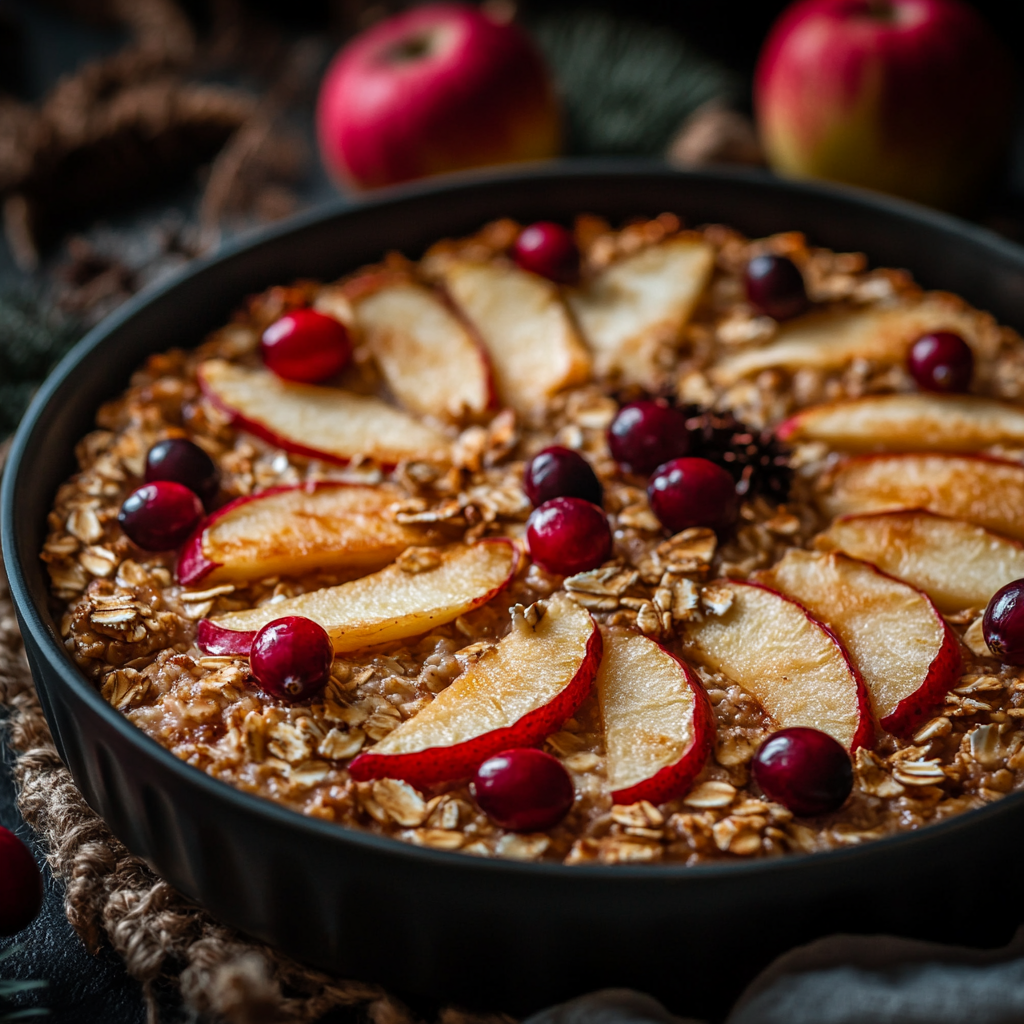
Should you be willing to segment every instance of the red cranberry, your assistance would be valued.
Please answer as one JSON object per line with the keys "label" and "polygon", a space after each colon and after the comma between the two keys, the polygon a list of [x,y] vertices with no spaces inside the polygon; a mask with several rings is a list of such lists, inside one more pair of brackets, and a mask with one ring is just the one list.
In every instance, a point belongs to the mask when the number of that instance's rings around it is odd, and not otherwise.
{"label": "red cranberry", "polygon": [[990,600],[983,617],[983,633],[986,644],[999,659],[1008,664],[1024,665],[1024,579],[1011,582],[1000,589]]}
{"label": "red cranberry", "polygon": [[920,388],[930,391],[953,393],[963,393],[969,389],[973,373],[973,352],[962,337],[951,332],[939,331],[920,337],[911,347],[908,358],[908,366],[911,374]]}
{"label": "red cranberry", "polygon": [[299,309],[286,314],[273,323],[264,331],[261,342],[261,350],[265,365],[281,378],[306,383],[318,383],[338,373],[347,363],[351,355],[352,347],[348,329],[336,319],[311,309]]}
{"label": "red cranberry", "polygon": [[35,919],[41,907],[43,896],[43,887],[41,874],[30,852],[21,840],[6,828],[0,826],[0,936],[10,936],[24,929]]}
{"label": "red cranberry", "polygon": [[777,320],[789,319],[804,311],[808,305],[803,277],[794,263],[786,257],[772,254],[763,254],[755,257],[748,263],[745,274],[745,285],[748,301],[761,312]]}
{"label": "red cranberry", "polygon": [[545,277],[558,283],[573,284],[579,280],[579,253],[572,234],[559,224],[551,222],[537,222],[523,229],[513,245],[512,254],[516,263],[523,269]]}
{"label": "red cranberry", "polygon": [[139,487],[125,499],[117,519],[126,535],[140,548],[151,551],[162,551],[177,547],[193,530],[203,516],[203,506],[198,496],[183,484],[169,480],[158,480]]}
{"label": "red cranberry", "polygon": [[216,495],[218,487],[218,470],[212,459],[201,447],[186,438],[171,438],[159,442],[151,447],[147,455],[144,480],[149,483],[159,480],[170,480],[181,484],[193,491],[205,502],[209,502]]}
{"label": "red cranberry", "polygon": [[645,475],[671,459],[686,455],[689,450],[689,437],[684,414],[661,401],[641,400],[627,404],[620,409],[608,430],[608,444],[613,457],[625,471]]}
{"label": "red cranberry", "polygon": [[561,821],[572,807],[575,795],[571,778],[561,762],[543,751],[533,748],[514,748],[494,755],[480,765],[470,786],[472,793],[481,809],[500,827],[517,832],[542,831],[553,827]]}
{"label": "red cranberry", "polygon": [[612,545],[611,532],[604,512],[595,505],[576,497],[558,497],[545,502],[531,513],[527,523],[527,543],[531,557],[547,571],[558,574],[571,575],[599,567],[609,556]]}
{"label": "red cranberry", "polygon": [[812,728],[795,727],[778,731],[763,742],[754,756],[752,770],[754,780],[770,800],[781,804],[798,816],[813,816],[832,812],[842,805],[852,790],[853,774],[850,758],[844,748],[828,734]]}
{"label": "red cranberry", "polygon": [[556,497],[576,497],[600,506],[603,498],[602,486],[589,463],[577,452],[561,446],[551,446],[538,453],[527,466],[524,476],[524,489],[531,502],[536,506]]}
{"label": "red cranberry", "polygon": [[648,493],[651,509],[662,524],[674,533],[690,527],[701,526],[723,531],[731,527],[738,517],[739,502],[733,477],[723,468],[706,459],[694,457],[676,458],[659,467],[649,480]]}
{"label": "red cranberry", "polygon": [[250,664],[253,675],[266,692],[290,704],[313,697],[322,690],[328,680],[333,659],[333,647],[329,635],[318,623],[300,616],[289,616],[272,621],[260,629],[253,641],[250,654]]}

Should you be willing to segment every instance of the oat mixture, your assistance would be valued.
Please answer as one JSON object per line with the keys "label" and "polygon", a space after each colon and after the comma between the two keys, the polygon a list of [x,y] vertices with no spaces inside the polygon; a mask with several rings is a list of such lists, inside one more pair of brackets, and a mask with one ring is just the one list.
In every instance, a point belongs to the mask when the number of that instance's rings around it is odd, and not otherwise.
{"label": "oat mixture", "polygon": [[[733,596],[723,578],[742,579],[777,562],[789,547],[808,548],[828,522],[816,499],[839,456],[819,441],[786,448],[770,438],[770,429],[801,408],[840,398],[914,390],[901,350],[842,360],[840,365],[800,365],[770,356],[780,325],[746,302],[741,275],[754,253],[785,254],[800,267],[813,306],[842,318],[929,303],[943,312],[976,353],[975,393],[1019,402],[1024,391],[1024,345],[1018,335],[951,295],[923,294],[905,271],[869,268],[863,255],[811,248],[798,232],[752,241],[721,225],[687,232],[672,214],[617,229],[590,215],[576,221],[584,283],[670,238],[685,236],[708,245],[714,260],[686,323],[648,332],[640,366],[599,365],[534,409],[504,408],[445,428],[452,441],[451,463],[404,461],[387,473],[369,459],[340,465],[287,452],[238,428],[197,386],[196,369],[209,358],[258,367],[261,331],[289,309],[315,304],[328,310],[367,278],[367,270],[332,286],[303,281],[259,294],[199,347],[156,354],[135,374],[128,391],[99,410],[96,427],[76,448],[80,470],[58,491],[43,552],[65,648],[110,704],[179,758],[225,782],[316,817],[425,846],[480,855],[567,863],[700,862],[824,850],[914,829],[995,800],[1024,785],[1024,674],[992,658],[980,633],[979,607],[945,616],[963,642],[963,675],[909,740],[880,733],[875,748],[856,751],[854,792],[839,812],[802,820],[763,796],[751,779],[750,758],[774,725],[756,700],[735,683],[694,663],[718,718],[714,753],[688,793],[666,804],[613,805],[606,783],[602,723],[594,694],[543,744],[570,772],[578,795],[568,818],[545,834],[503,832],[478,809],[465,781],[420,790],[395,778],[356,783],[345,766],[431,702],[510,627],[510,606],[531,604],[564,589],[608,631],[642,632],[685,657],[685,623],[727,612]],[[601,479],[614,540],[613,559],[600,569],[565,578],[548,574],[524,554],[512,585],[488,604],[418,637],[336,657],[326,691],[307,705],[287,705],[266,696],[251,679],[245,657],[205,656],[195,644],[198,620],[279,600],[358,576],[327,573],[183,587],[175,579],[175,552],[147,553],[134,546],[117,523],[121,502],[141,481],[147,451],[157,440],[186,435],[213,456],[221,475],[216,505],[272,487],[328,480],[390,482],[401,492],[390,513],[399,524],[427,524],[430,543],[504,535],[521,542],[531,506],[521,487],[525,460],[552,442],[582,451]],[[605,432],[622,403],[651,394],[666,395],[684,407],[709,447],[736,464],[743,500],[739,526],[719,542],[710,530],[695,528],[670,537],[648,507],[644,478],[625,475],[610,457]],[[519,227],[500,220],[465,241],[439,243],[416,265],[394,255],[375,270],[435,283],[453,258],[501,265]],[[349,390],[381,394],[382,379],[370,347],[358,339],[354,357],[341,382]],[[417,572],[414,547],[403,556]]]}

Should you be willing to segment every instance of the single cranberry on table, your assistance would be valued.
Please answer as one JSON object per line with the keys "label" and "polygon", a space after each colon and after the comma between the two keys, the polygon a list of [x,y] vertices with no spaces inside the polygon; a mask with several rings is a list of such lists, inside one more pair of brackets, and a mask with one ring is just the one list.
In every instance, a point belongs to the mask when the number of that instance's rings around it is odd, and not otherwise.
{"label": "single cranberry on table", "polygon": [[526,535],[529,552],[534,561],[549,572],[562,575],[571,575],[599,567],[609,557],[612,547],[611,531],[605,513],[594,504],[576,497],[559,497],[547,501],[533,511],[528,519]]}
{"label": "single cranberry on table", "polygon": [[834,738],[823,732],[809,727],[792,727],[775,732],[762,743],[752,760],[752,776],[768,800],[781,804],[798,816],[814,816],[829,813],[840,808],[852,791],[853,773],[851,761],[845,749]]}
{"label": "single cranberry on table", "polygon": [[284,379],[304,383],[318,383],[337,374],[349,361],[353,348],[347,327],[334,318],[311,309],[299,309],[285,314],[265,329],[261,341],[261,350],[264,364],[278,376]]}
{"label": "single cranberry on table", "polygon": [[218,487],[218,469],[208,453],[195,443],[185,438],[169,438],[152,445],[147,454],[144,478],[148,484],[162,479],[179,483],[193,491],[206,503],[215,497]]}
{"label": "single cranberry on table", "polygon": [[786,320],[803,312],[808,304],[804,280],[800,271],[790,259],[781,255],[763,254],[752,258],[746,267],[744,283],[748,301],[762,313],[777,320]]}
{"label": "single cranberry on table", "polygon": [[37,916],[42,905],[43,893],[42,876],[31,854],[23,842],[6,828],[0,826],[0,937],[13,935],[27,927]]}
{"label": "single cranberry on table", "polygon": [[974,363],[973,352],[963,338],[953,332],[939,331],[922,336],[913,343],[908,355],[908,368],[918,386],[928,391],[951,393],[963,393],[968,391],[972,380]]}
{"label": "single cranberry on table", "polygon": [[542,831],[553,827],[563,819],[572,807],[575,796],[573,784],[567,770],[556,758],[538,749],[525,747],[506,750],[489,758],[480,765],[470,785],[471,792],[481,809],[499,826],[511,831],[524,832]]}
{"label": "single cranberry on table", "polygon": [[512,248],[513,259],[521,268],[562,284],[574,284],[579,280],[580,257],[573,235],[565,228],[555,222],[538,222],[528,226],[521,231]]}
{"label": "single cranberry on table", "polygon": [[125,499],[117,518],[125,533],[138,547],[148,551],[162,551],[175,548],[185,540],[198,524],[204,513],[203,505],[197,494],[182,484],[169,480],[157,480],[139,487]]}
{"label": "single cranberry on table", "polygon": [[253,675],[264,690],[273,696],[290,703],[306,700],[318,694],[327,683],[333,658],[333,648],[329,635],[317,622],[301,616],[286,616],[271,622],[261,628],[253,641],[250,654],[250,664]]}
{"label": "single cranberry on table", "polygon": [[997,591],[990,600],[983,617],[983,635],[986,643],[993,653],[1003,662],[1016,665],[1024,665],[1024,579],[1012,581]]}
{"label": "single cranberry on table", "polygon": [[695,457],[675,458],[659,467],[651,477],[648,487],[649,504],[661,524],[674,533],[692,527],[705,527],[724,532],[733,526],[738,518],[739,502],[734,479],[726,470],[707,459]]}
{"label": "single cranberry on table", "polygon": [[689,435],[684,414],[661,400],[640,400],[625,405],[620,409],[608,430],[608,445],[613,458],[625,471],[647,476],[659,466],[674,458],[686,455],[690,448]]}
{"label": "single cranberry on table", "polygon": [[561,446],[551,446],[540,451],[528,464],[524,474],[524,490],[531,503],[537,506],[555,497],[576,497],[600,506],[603,499],[603,489],[593,469],[584,457],[577,452]]}

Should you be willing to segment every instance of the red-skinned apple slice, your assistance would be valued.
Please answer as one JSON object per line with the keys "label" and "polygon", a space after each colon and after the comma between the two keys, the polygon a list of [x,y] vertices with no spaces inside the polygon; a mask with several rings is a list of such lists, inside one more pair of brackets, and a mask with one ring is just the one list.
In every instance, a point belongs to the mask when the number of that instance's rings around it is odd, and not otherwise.
{"label": "red-skinned apple slice", "polygon": [[880,571],[877,567],[839,552],[820,554],[792,549],[771,569],[757,574],[757,580],[799,601],[818,619],[835,631],[853,660],[868,689],[874,714],[882,728],[898,736],[908,736],[959,681],[962,663],[958,639],[927,595]]}
{"label": "red-skinned apple slice", "polygon": [[560,593],[553,596],[534,625],[529,624],[539,606],[514,609],[512,630],[417,714],[350,763],[349,770],[354,779],[399,778],[420,786],[469,776],[486,758],[507,748],[534,745],[553,732],[576,711],[589,692],[601,661],[602,635],[588,612]]}
{"label": "red-skinned apple slice", "polygon": [[823,491],[818,500],[824,512],[833,517],[870,512],[906,509],[922,509],[953,518],[963,519],[1008,537],[1024,541],[1024,464],[979,455],[969,456],[934,454],[859,455],[844,460],[822,480]]}
{"label": "red-skinned apple slice", "polygon": [[926,593],[942,611],[949,613],[985,608],[993,595],[1006,584],[1024,577],[1024,545],[962,520],[948,518],[923,511],[911,510],[841,517],[815,540],[816,546],[824,550],[839,549],[854,557],[872,561],[882,570]]}
{"label": "red-skinned apple slice", "polygon": [[684,794],[702,769],[714,746],[715,718],[706,692],[691,668],[659,644],[643,635],[608,634],[604,638],[604,652],[596,684],[604,726],[608,777],[614,803],[627,805],[645,799],[656,805]]}
{"label": "red-skinned apple slice", "polygon": [[820,441],[835,449],[860,452],[877,451],[901,452],[924,451],[973,452],[1001,443],[1024,444],[1024,409],[994,399],[972,395],[945,395],[930,393],[908,393],[869,396],[805,409],[779,426],[775,433],[785,442]]}
{"label": "red-skinned apple slice", "polygon": [[688,653],[715,671],[720,671],[753,695],[780,728],[806,726],[828,733],[849,751],[873,744],[874,733],[869,696],[864,683],[837,636],[796,601],[764,585],[749,581],[723,580],[720,585],[733,593],[732,603],[722,615],[707,615],[702,621],[687,624]]}
{"label": "red-skinned apple slice", "polygon": [[453,260],[444,265],[442,272],[444,284],[454,302],[477,332],[490,358],[500,402],[522,412],[529,412],[565,387],[585,382],[590,376],[591,364],[590,357],[562,300],[558,286],[543,278],[510,265]]}
{"label": "red-skinned apple slice", "polygon": [[339,389],[284,381],[267,370],[250,368],[214,359],[200,365],[197,378],[205,395],[232,418],[237,426],[287,451],[344,465],[357,456],[371,458],[387,468],[405,460],[445,462],[450,458],[450,444],[443,434],[377,399]]}
{"label": "red-skinned apple slice", "polygon": [[714,251],[706,242],[694,236],[680,235],[614,262],[580,289],[567,291],[567,299],[594,357],[595,372],[601,376],[618,374],[624,383],[653,387],[659,379],[659,351],[666,342],[675,343],[709,281],[714,262]]}
{"label": "red-skinned apple slice", "polygon": [[303,616],[320,624],[331,637],[336,654],[417,635],[451,621],[490,600],[510,582],[519,563],[515,546],[506,539],[491,539],[472,545],[457,543],[444,548],[414,548],[394,564],[369,576],[281,601],[269,602],[249,610],[232,612],[198,623],[197,645],[207,653],[219,655],[247,655],[257,631],[272,620],[287,616]]}
{"label": "red-skinned apple slice", "polygon": [[441,531],[397,523],[387,512],[390,506],[404,497],[399,488],[386,484],[373,486],[323,481],[313,486],[278,487],[237,499],[208,516],[182,546],[176,572],[181,583],[189,587],[203,579],[209,584],[227,581],[258,579],[275,575],[296,575],[317,570],[353,569],[371,572],[388,564],[411,545],[435,543],[442,538]]}

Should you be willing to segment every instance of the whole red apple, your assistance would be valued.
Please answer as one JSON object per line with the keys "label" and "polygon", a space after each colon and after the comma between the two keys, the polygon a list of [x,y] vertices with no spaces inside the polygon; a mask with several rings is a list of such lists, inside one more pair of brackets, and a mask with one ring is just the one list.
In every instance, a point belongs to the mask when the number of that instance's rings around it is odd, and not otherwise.
{"label": "whole red apple", "polygon": [[999,40],[974,10],[957,0],[802,0],[786,10],[774,26],[762,50],[755,76],[755,104],[762,140],[774,170],[796,177],[821,177],[873,188],[944,208],[961,208],[971,203],[993,169],[1008,139],[1013,111],[1014,81],[1009,58]]}
{"label": "whole red apple", "polygon": [[515,24],[497,21],[479,9],[460,3],[433,3],[386,19],[354,39],[339,52],[327,71],[320,89],[317,113],[318,138],[322,157],[330,172],[343,183],[359,188],[376,187],[442,172],[490,164],[547,158],[559,154],[562,125],[558,103],[543,60],[526,34]]}

